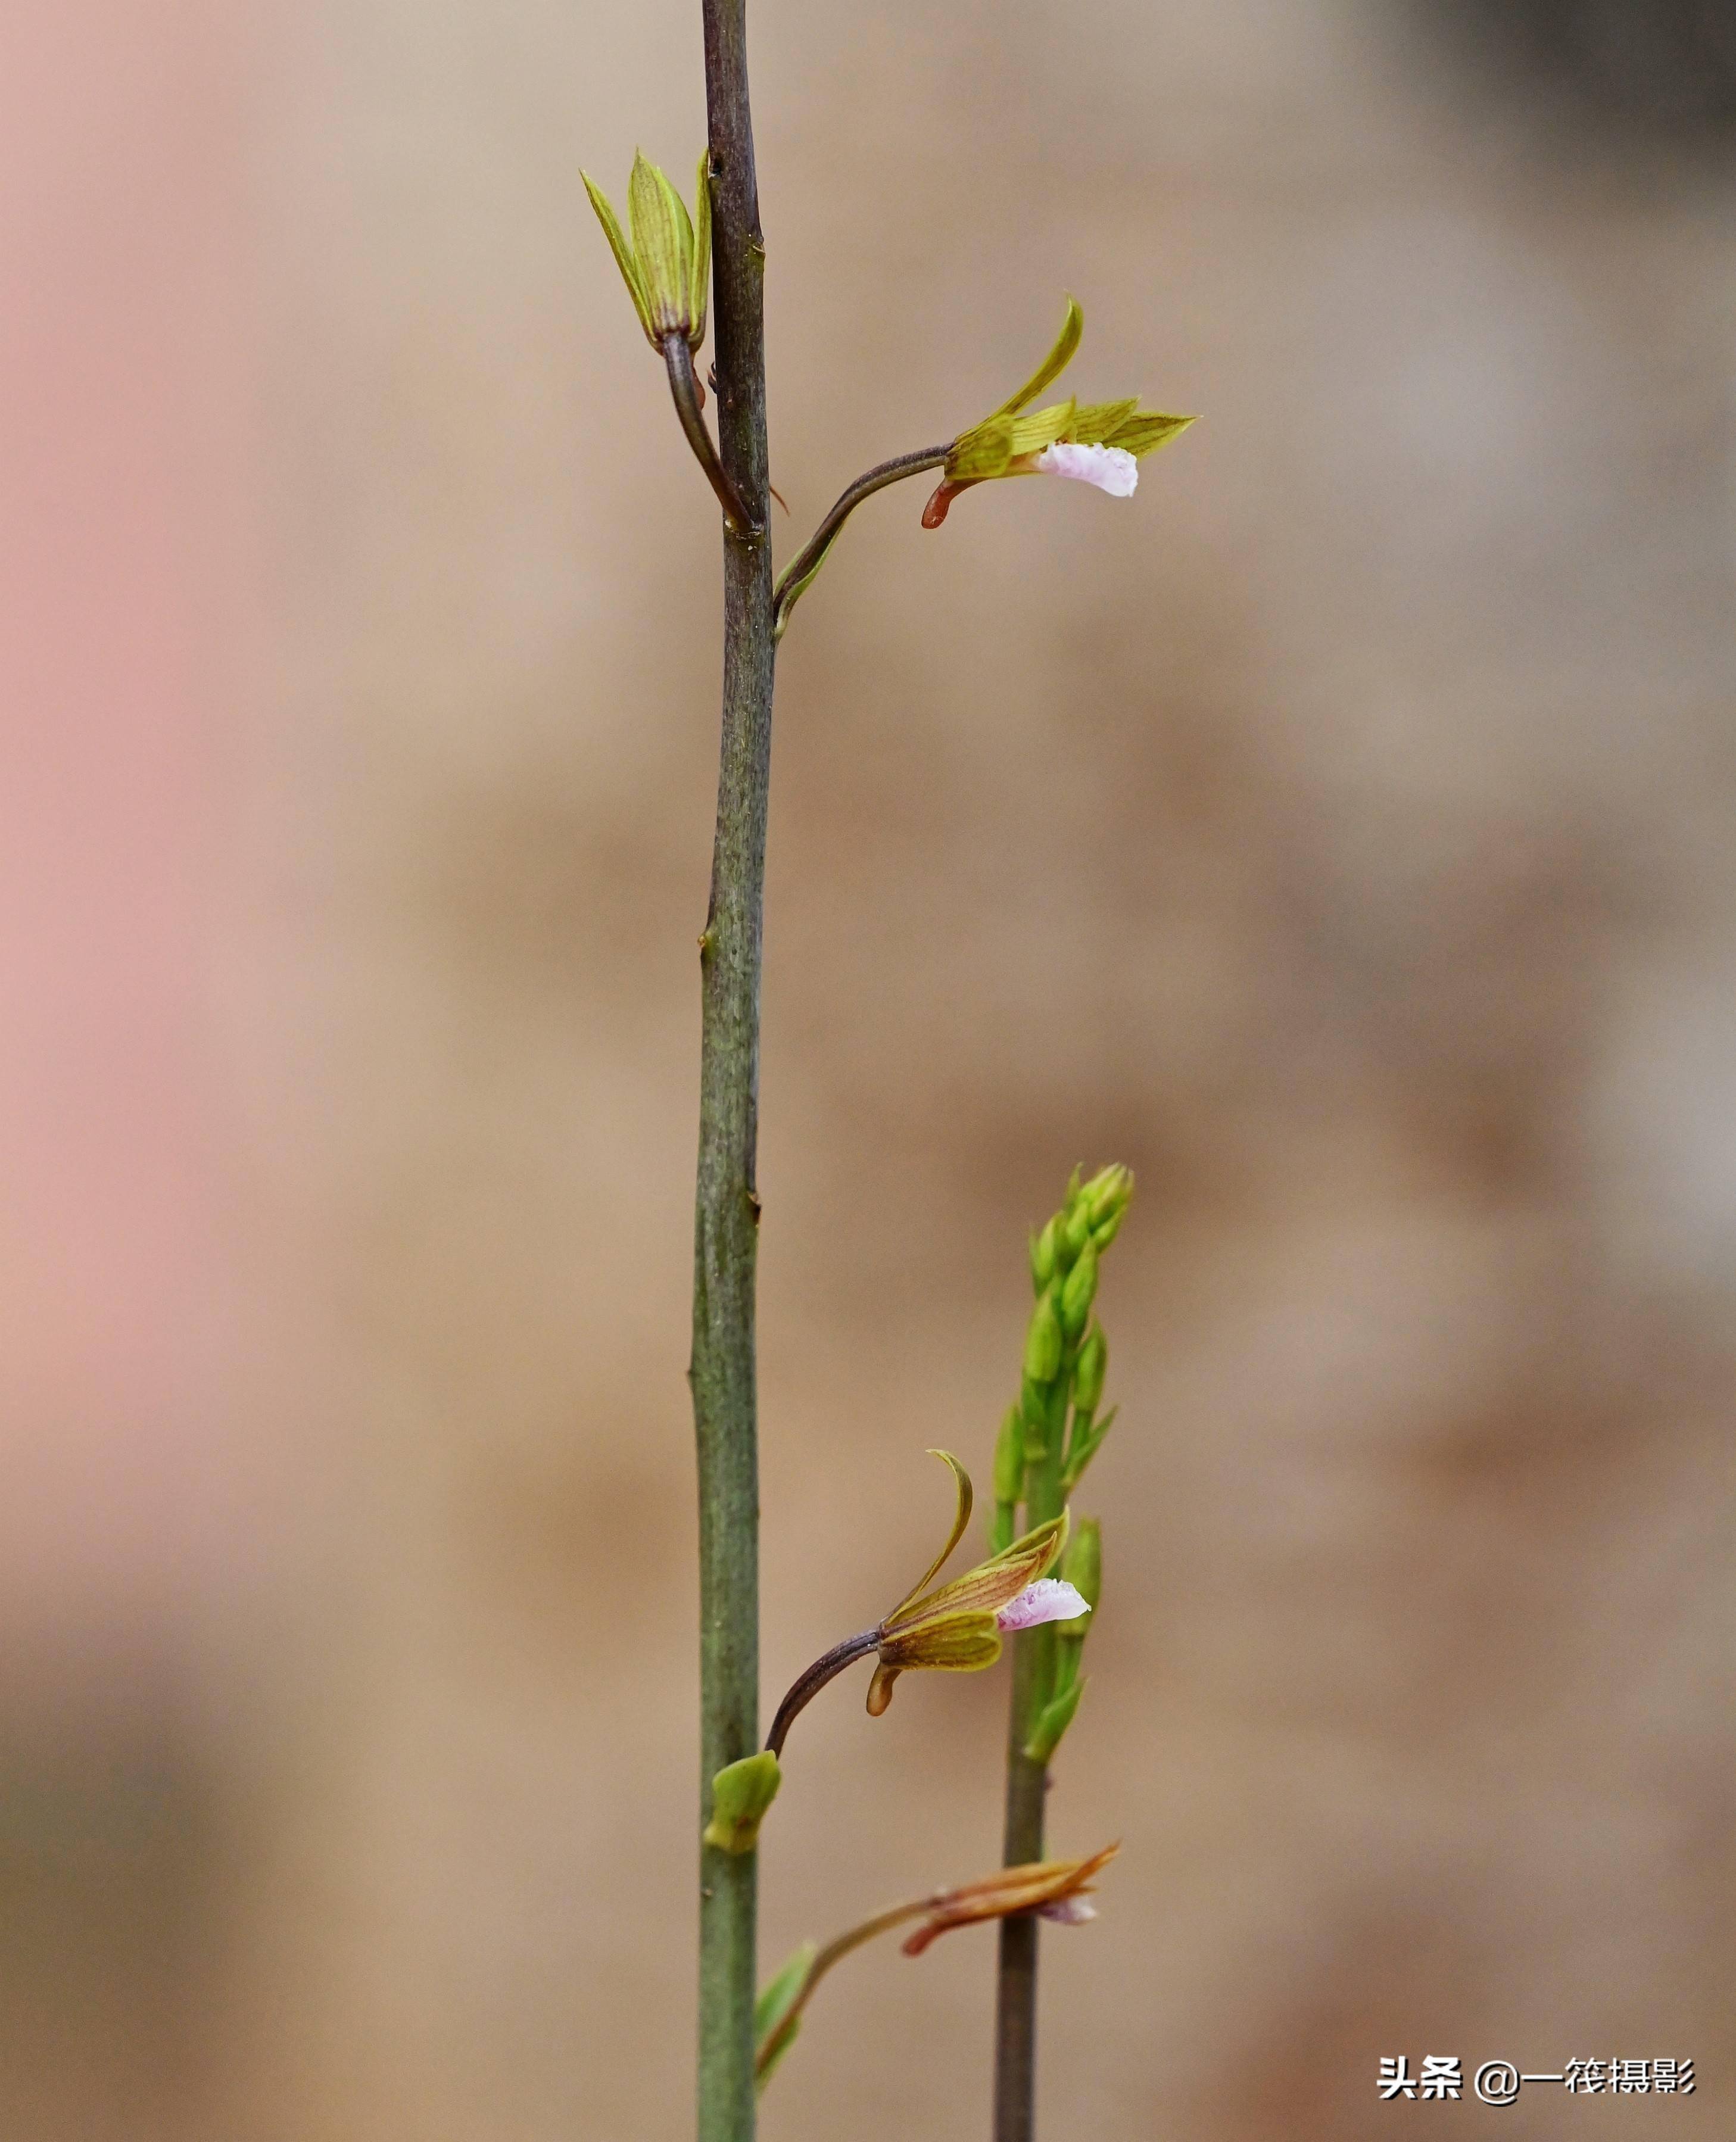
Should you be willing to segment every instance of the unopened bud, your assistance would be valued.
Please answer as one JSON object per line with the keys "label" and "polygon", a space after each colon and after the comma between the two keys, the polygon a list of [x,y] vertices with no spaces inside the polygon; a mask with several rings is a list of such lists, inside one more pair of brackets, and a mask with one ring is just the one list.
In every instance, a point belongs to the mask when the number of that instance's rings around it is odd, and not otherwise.
{"label": "unopened bud", "polygon": [[1034,1288],[1039,1295],[1048,1288],[1054,1275],[1057,1255],[1055,1221],[1052,1218],[1039,1232],[1032,1237],[1030,1246],[1030,1261]]}
{"label": "unopened bud", "polygon": [[994,1484],[995,1501],[1001,1505],[1017,1504],[1023,1492],[1024,1445],[1021,1409],[1016,1404],[1008,1410],[997,1439],[994,1463]]}
{"label": "unopened bud", "polygon": [[1023,1752],[1028,1760],[1047,1765],[1076,1714],[1086,1683],[1083,1679],[1077,1681],[1040,1710]]}
{"label": "unopened bud", "polygon": [[1052,1287],[1038,1299],[1028,1330],[1023,1360],[1024,1375],[1041,1384],[1052,1382],[1059,1370],[1063,1349],[1062,1323],[1054,1301],[1054,1291]]}
{"label": "unopened bud", "polygon": [[692,220],[678,191],[661,170],[639,155],[635,158],[627,195],[630,241],[605,196],[587,174],[581,175],[648,338],[657,347],[668,336],[679,333],[695,349],[703,341],[709,267],[711,220],[708,155],[701,155],[696,184],[696,214]]}
{"label": "unopened bud", "polygon": [[777,1758],[767,1750],[727,1766],[713,1778],[713,1814],[703,1834],[704,1843],[732,1854],[742,1855],[755,1849],[761,1822],[777,1795],[782,1781]]}
{"label": "unopened bud", "polygon": [[1087,1239],[1061,1289],[1060,1322],[1067,1338],[1076,1339],[1085,1330],[1098,1283],[1097,1252],[1094,1244]]}
{"label": "unopened bud", "polygon": [[1080,1348],[1076,1365],[1073,1387],[1073,1403],[1079,1414],[1094,1415],[1101,1400],[1107,1370],[1107,1348],[1101,1325],[1093,1322]]}
{"label": "unopened bud", "polygon": [[[1101,1597],[1101,1538],[1099,1522],[1094,1518],[1081,1519],[1070,1537],[1060,1565],[1060,1578],[1071,1584],[1094,1611]],[[1078,1616],[1057,1623],[1058,1629],[1063,1636],[1083,1638],[1089,1626],[1087,1616]]]}

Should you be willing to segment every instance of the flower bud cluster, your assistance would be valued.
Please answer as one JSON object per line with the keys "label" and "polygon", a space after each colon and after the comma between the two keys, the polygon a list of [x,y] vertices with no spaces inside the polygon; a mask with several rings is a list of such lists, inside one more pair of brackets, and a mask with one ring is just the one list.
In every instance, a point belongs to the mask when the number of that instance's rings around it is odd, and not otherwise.
{"label": "flower bud cluster", "polygon": [[[1107,1365],[1107,1342],[1094,1314],[1102,1258],[1121,1227],[1134,1188],[1131,1171],[1115,1164],[1083,1181],[1076,1170],[1063,1206],[1030,1240],[1029,1256],[1035,1300],[1025,1337],[1019,1399],[1005,1417],[996,1448],[992,1546],[1003,1548],[1018,1529],[1020,1503],[1027,1504],[1026,1523],[1065,1503],[1112,1425],[1113,1412],[1099,1418]],[[1046,1764],[1072,1720],[1085,1685],[1079,1669],[1088,1618],[1083,1616],[1057,1622],[1043,1680],[1026,1723],[1025,1755]],[[1097,1521],[1087,1519],[1074,1528],[1059,1573],[1092,1606],[1101,1580],[1101,1539]]]}

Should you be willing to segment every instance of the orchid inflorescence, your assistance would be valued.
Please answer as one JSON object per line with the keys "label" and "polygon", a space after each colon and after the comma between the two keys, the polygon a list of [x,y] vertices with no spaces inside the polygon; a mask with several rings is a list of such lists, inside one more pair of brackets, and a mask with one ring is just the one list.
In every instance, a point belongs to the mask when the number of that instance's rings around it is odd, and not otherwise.
{"label": "orchid inflorescence", "polygon": [[[1107,1345],[1094,1313],[1100,1260],[1119,1230],[1132,1192],[1132,1174],[1116,1166],[1083,1181],[1076,1170],[1063,1207],[1030,1241],[1030,1268],[1036,1299],[1024,1338],[1019,1398],[1004,1419],[996,1448],[989,1556],[952,1581],[935,1582],[969,1526],[975,1499],[969,1471],[951,1451],[930,1451],[953,1474],[955,1511],[948,1536],[920,1578],[879,1623],[827,1651],[794,1682],[779,1707],[764,1750],[717,1774],[706,1842],[735,1854],[755,1850],[761,1824],[782,1785],[784,1744],[796,1717],[830,1681],[860,1658],[875,1658],[866,1707],[875,1718],[885,1713],[897,1676],[908,1671],[978,1671],[996,1663],[1007,1636],[1039,1632],[1046,1641],[1033,1672],[1022,1752],[1028,1761],[1046,1766],[1073,1721],[1086,1684],[1081,1669],[1085,1639],[1101,1595],[1101,1528],[1094,1518],[1074,1522],[1067,1505],[1013,1537],[1019,1509],[1044,1499],[1044,1484],[1070,1493],[1102,1445],[1114,1414],[1097,1418],[1107,1363]],[[1115,1846],[1087,1859],[1028,1862],[880,1913],[825,1946],[804,1943],[761,1992],[757,2021],[760,2086],[788,2050],[811,1993],[834,1962],[878,1933],[919,1917],[924,1922],[902,1945],[914,1957],[942,1931],[986,1920],[1035,1915],[1073,1924],[1093,1915],[1084,1893]]]}

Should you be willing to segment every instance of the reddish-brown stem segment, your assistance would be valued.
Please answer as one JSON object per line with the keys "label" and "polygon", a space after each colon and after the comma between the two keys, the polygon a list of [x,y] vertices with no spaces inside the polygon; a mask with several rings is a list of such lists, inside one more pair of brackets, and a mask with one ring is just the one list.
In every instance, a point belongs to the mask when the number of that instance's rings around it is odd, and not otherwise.
{"label": "reddish-brown stem segment", "polygon": [[801,1711],[826,1685],[857,1660],[877,1650],[881,1638],[879,1626],[843,1641],[809,1666],[792,1685],[780,1704],[766,1744],[767,1750],[780,1758],[790,1727]]}

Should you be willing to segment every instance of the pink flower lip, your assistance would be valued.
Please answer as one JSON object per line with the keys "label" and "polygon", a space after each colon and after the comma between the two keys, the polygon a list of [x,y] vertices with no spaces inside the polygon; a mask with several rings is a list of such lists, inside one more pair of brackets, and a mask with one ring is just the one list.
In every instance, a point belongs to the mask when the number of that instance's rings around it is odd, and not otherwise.
{"label": "pink flower lip", "polygon": [[1072,1584],[1062,1580],[1043,1578],[1025,1587],[995,1614],[996,1625],[1004,1631],[1018,1631],[1051,1621],[1073,1618],[1091,1611],[1088,1603]]}

